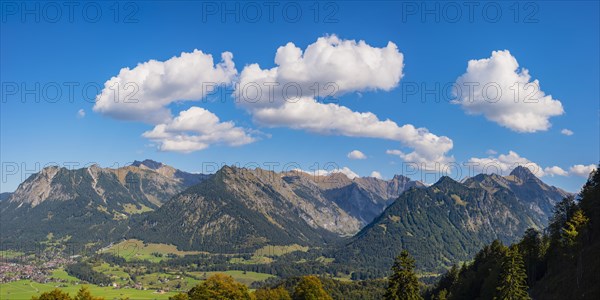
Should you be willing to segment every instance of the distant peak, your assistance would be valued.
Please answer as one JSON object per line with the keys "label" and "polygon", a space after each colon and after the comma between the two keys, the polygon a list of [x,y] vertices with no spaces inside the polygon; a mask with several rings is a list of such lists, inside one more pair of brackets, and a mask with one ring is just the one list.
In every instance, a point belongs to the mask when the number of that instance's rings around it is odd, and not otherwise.
{"label": "distant peak", "polygon": [[137,160],[132,163],[132,165],[137,167],[144,166],[148,168],[156,170],[163,166],[163,164],[159,162],[150,159],[146,159],[142,161],[137,161]]}
{"label": "distant peak", "polygon": [[233,165],[224,165],[215,173],[224,174],[232,174],[240,170],[235,166]]}
{"label": "distant peak", "polygon": [[101,167],[97,164],[95,163],[93,164],[87,168],[93,171],[96,171],[101,169]]}
{"label": "distant peak", "polygon": [[448,176],[442,176],[434,185],[436,186],[446,184],[458,184],[460,183]]}
{"label": "distant peak", "polygon": [[401,175],[395,174],[392,179],[392,180],[401,181],[401,182],[405,181],[407,182],[412,180],[410,178],[403,175]]}
{"label": "distant peak", "polygon": [[524,181],[529,179],[536,178],[536,177],[529,169],[529,168],[521,166],[518,166],[512,170],[510,174],[511,175],[516,177]]}

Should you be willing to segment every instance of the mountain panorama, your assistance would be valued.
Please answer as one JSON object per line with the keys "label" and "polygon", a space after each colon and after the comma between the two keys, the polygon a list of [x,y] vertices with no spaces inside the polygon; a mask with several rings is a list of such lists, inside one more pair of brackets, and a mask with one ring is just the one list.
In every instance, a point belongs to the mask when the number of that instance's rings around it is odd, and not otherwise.
{"label": "mountain panorama", "polygon": [[[590,219],[584,214],[593,215],[599,196],[600,180],[597,170],[577,197],[543,182],[525,167],[518,166],[507,175],[481,174],[460,181],[444,176],[430,186],[398,174],[387,180],[370,177],[351,177],[338,171],[318,176],[297,170],[280,173],[266,170],[224,166],[213,174],[189,173],[152,160],[144,160],[119,168],[102,168],[96,165],[72,170],[60,167],[47,167],[23,181],[13,193],[5,194],[0,202],[0,240],[3,255],[1,279],[8,285],[21,282],[76,282],[107,291],[133,290],[141,292],[149,287],[174,299],[217,299],[215,295],[225,292],[223,299],[247,299],[233,295],[227,286],[257,299],[291,299],[276,296],[301,293],[298,289],[317,289],[327,299],[374,299],[387,298],[395,277],[408,271],[417,293],[435,300],[448,293],[457,299],[492,298],[498,291],[492,288],[500,279],[508,262],[515,259],[528,267],[516,270],[531,280],[530,293],[545,299],[557,293],[569,298],[596,294],[592,272],[599,266],[594,258],[600,243],[580,244],[578,257],[594,262],[578,271],[571,262],[578,230],[583,232],[582,238],[596,238],[593,232],[582,231]],[[576,273],[587,294],[552,287],[547,283]],[[89,292],[85,287],[78,292],[82,298]],[[198,291],[212,296],[194,296]],[[248,287],[256,289],[252,294],[247,291]],[[56,289],[54,298],[63,292]]]}
{"label": "mountain panorama", "polygon": [[6,199],[0,203],[0,231],[3,244],[32,243],[45,240],[49,234],[56,239],[96,249],[125,240],[134,239],[149,243],[173,245],[183,251],[199,251],[211,253],[250,253],[264,247],[296,245],[321,249],[337,262],[350,264],[375,274],[385,274],[398,249],[408,249],[416,257],[418,269],[433,271],[470,258],[478,249],[496,239],[510,244],[528,228],[545,229],[554,206],[570,193],[544,183],[523,167],[517,167],[507,176],[481,174],[459,182],[445,176],[430,187],[401,175],[385,180],[369,177],[349,178],[341,173],[317,176],[300,171],[278,173],[271,171],[224,166],[214,174],[192,174],[148,159],[117,169],[91,167],[73,170],[57,167],[48,167],[29,177]]}

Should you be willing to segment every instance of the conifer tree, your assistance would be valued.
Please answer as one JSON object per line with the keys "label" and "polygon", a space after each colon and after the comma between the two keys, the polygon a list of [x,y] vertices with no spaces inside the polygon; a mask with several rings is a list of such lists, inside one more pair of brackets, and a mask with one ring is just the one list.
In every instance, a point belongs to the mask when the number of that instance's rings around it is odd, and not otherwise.
{"label": "conifer tree", "polygon": [[581,209],[577,209],[573,214],[571,218],[566,223],[563,228],[561,232],[561,240],[565,248],[572,248],[576,245],[578,241],[578,237],[582,231],[589,221],[590,220],[586,217]]}
{"label": "conifer tree", "polygon": [[524,266],[524,263],[520,253],[516,247],[511,247],[502,263],[502,272],[499,279],[497,290],[497,297],[494,299],[503,300],[527,300],[531,299],[527,291],[528,287],[526,281],[527,277]]}
{"label": "conifer tree", "polygon": [[591,230],[590,236],[592,240],[596,240],[600,239],[600,165],[598,165],[597,169],[592,172],[589,177],[580,194],[581,199],[580,202],[580,206],[586,216],[590,219],[589,226]]}
{"label": "conifer tree", "polygon": [[414,271],[415,260],[410,255],[408,251],[403,250],[399,256],[395,260],[392,270],[393,274],[390,276],[387,290],[384,296],[384,299],[389,300],[419,300],[423,299],[420,294],[418,279]]}

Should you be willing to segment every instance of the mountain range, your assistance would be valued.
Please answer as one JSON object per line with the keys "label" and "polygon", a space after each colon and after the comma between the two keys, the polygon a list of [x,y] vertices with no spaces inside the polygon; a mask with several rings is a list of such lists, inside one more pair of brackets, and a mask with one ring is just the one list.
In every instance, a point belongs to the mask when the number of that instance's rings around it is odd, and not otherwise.
{"label": "mountain range", "polygon": [[408,249],[417,259],[421,270],[434,270],[468,258],[483,245],[494,239],[512,241],[528,227],[544,227],[555,203],[567,195],[565,191],[545,184],[525,168],[518,167],[508,176],[479,174],[460,183],[446,176],[430,187],[401,175],[386,180],[370,177],[349,178],[341,173],[318,176],[299,171],[280,172],[225,166],[212,175],[188,173],[151,160],[143,160],[122,168],[112,169],[95,166],[74,170],[56,167],[48,167],[28,178],[5,200],[0,203],[0,243],[17,243],[43,241],[51,232],[54,237],[66,239],[73,243],[94,244],[99,247],[125,238],[135,238],[150,242],[172,244],[181,249],[222,253],[247,252],[269,245],[289,245],[294,244],[327,249],[336,262],[349,264],[364,270],[387,270],[394,256],[402,249]]}
{"label": "mountain range", "polygon": [[67,237],[75,242],[85,242],[97,239],[106,239],[111,230],[107,232],[106,228],[112,229],[122,220],[126,220],[131,216],[156,209],[173,196],[192,185],[205,179],[207,175],[186,173],[156,162],[147,160],[120,168],[101,168],[96,165],[74,170],[54,166],[45,168],[28,178],[5,200],[0,203],[0,237],[2,242],[19,243],[44,240],[49,233],[59,237]]}
{"label": "mountain range", "polygon": [[542,229],[546,227],[549,217],[555,204],[570,194],[562,190],[545,184],[524,167],[517,167],[507,176],[481,174],[467,179],[463,182],[458,182],[449,177],[443,177],[433,185],[422,189],[411,189],[404,193],[377,218],[357,234],[342,248],[335,255],[339,262],[352,262],[366,269],[381,270],[390,265],[400,249],[407,249],[415,258],[420,269],[429,270],[440,270],[459,261],[466,261],[485,245],[497,239],[507,243],[512,242],[528,228]]}

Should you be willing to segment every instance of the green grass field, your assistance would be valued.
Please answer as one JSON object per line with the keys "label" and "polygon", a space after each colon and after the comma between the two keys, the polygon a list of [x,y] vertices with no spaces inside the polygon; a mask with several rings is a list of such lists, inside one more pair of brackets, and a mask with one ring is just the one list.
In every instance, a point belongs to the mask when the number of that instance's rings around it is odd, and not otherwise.
{"label": "green grass field", "polygon": [[98,266],[94,266],[93,269],[106,275],[110,276],[112,282],[119,283],[117,284],[123,285],[129,283],[131,280],[130,275],[126,272],[120,267],[116,266],[112,266],[112,267],[107,263],[103,263]]}
{"label": "green grass field", "polygon": [[[163,288],[168,288],[174,291],[178,285],[180,290],[188,290],[203,280],[205,272],[190,272],[189,274],[199,279],[184,276],[155,273],[139,276],[138,281],[142,283],[148,290],[126,289],[116,289],[112,287],[101,287],[94,285],[86,285],[94,296],[104,297],[106,300],[126,298],[132,299],[168,299],[169,296],[176,294],[176,292],[162,293],[158,293],[156,289]],[[29,280],[21,280],[4,284],[0,284],[0,299],[4,300],[13,299],[29,299],[33,296],[58,288],[74,296],[83,285],[76,284],[78,279],[69,275],[62,268],[54,271],[51,277],[68,281],[64,283],[54,282],[45,284],[33,282]],[[274,276],[269,274],[252,272],[234,271],[225,271],[221,272],[206,272],[206,278],[217,273],[223,273],[232,276],[235,280],[248,286],[254,282],[261,281]],[[96,268],[112,275],[117,274],[122,276],[127,274],[104,264]]]}
{"label": "green grass field", "polygon": [[57,269],[53,271],[51,276],[49,277],[70,282],[78,282],[80,281],[78,278],[71,276],[63,269]]}
{"label": "green grass field", "polygon": [[280,256],[289,253],[297,251],[308,252],[309,248],[305,246],[301,246],[296,244],[291,244],[293,245],[281,246],[274,246],[268,245],[256,250],[254,253],[255,256],[271,256],[269,257]]}
{"label": "green grass field", "polygon": [[[141,260],[145,260],[153,262],[159,262],[168,259],[167,254],[172,254],[180,256],[196,254],[199,254],[203,252],[191,251],[180,251],[174,245],[146,243],[135,239],[129,239],[131,240],[126,240],[114,245],[108,249],[103,251],[122,257],[129,261],[136,259]],[[158,253],[163,256],[156,256],[152,253]]]}
{"label": "green grass field", "polygon": [[153,209],[146,206],[142,204],[140,204],[140,208],[139,209],[136,205],[130,204],[125,204],[124,206],[123,204],[124,211],[128,214],[132,215],[133,214],[139,214],[145,212],[153,211]]}
{"label": "green grass field", "polygon": [[235,280],[248,286],[254,282],[261,281],[276,276],[264,273],[248,272],[244,275],[244,271],[234,270],[229,271],[215,272],[189,272],[189,274],[202,279],[206,273],[207,278],[214,274],[219,273],[226,274],[234,278]]}
{"label": "green grass field", "polygon": [[[29,280],[20,280],[10,283],[0,284],[0,299],[4,300],[19,299],[17,300],[31,299],[32,296],[36,296],[43,292],[50,291],[56,288],[59,288],[73,296],[75,295],[82,285],[74,285],[66,284],[66,286],[59,286],[61,283],[52,283],[44,284],[33,282]],[[93,285],[86,285],[94,296],[104,297],[106,300],[126,298],[133,299],[165,299],[177,293],[168,293],[160,294],[153,290],[119,289],[115,289],[111,287],[101,287]]]}

